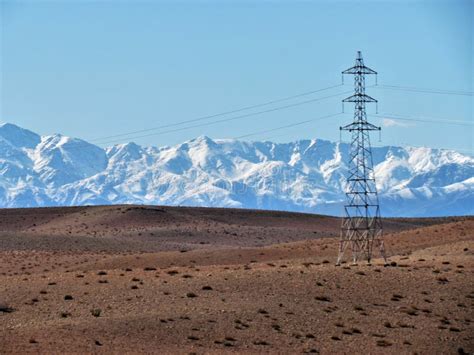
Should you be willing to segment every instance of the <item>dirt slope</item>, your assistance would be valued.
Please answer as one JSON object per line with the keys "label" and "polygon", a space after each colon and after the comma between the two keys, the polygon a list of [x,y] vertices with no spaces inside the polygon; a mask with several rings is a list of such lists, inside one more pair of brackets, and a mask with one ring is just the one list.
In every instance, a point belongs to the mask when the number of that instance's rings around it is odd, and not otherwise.
{"label": "dirt slope", "polygon": [[387,250],[396,266],[387,267],[377,258],[371,267],[364,264],[335,266],[339,220],[331,217],[263,211],[127,206],[0,210],[0,353],[142,352],[151,353],[298,353],[309,352],[332,353],[389,353],[450,354],[474,352],[474,218],[420,219],[395,219],[385,221]]}

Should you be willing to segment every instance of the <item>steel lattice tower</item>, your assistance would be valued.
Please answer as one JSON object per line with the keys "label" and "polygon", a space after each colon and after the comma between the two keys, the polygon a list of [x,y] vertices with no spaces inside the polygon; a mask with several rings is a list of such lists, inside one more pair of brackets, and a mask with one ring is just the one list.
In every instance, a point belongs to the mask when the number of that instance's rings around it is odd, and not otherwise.
{"label": "steel lattice tower", "polygon": [[341,228],[341,236],[337,266],[342,262],[346,248],[350,246],[354,263],[363,258],[370,263],[374,244],[378,246],[386,263],[384,247],[382,236],[383,231],[380,214],[380,210],[375,181],[369,131],[378,131],[382,129],[368,122],[365,107],[366,103],[378,103],[375,99],[365,94],[365,75],[377,75],[377,72],[365,66],[359,50],[354,66],[342,72],[343,76],[347,74],[354,75],[354,87],[355,91],[353,95],[344,99],[342,103],[349,102],[355,103],[354,118],[353,122],[339,129],[351,132],[351,139],[350,158],[348,164],[348,171],[346,191],[347,202],[344,207],[344,215]]}

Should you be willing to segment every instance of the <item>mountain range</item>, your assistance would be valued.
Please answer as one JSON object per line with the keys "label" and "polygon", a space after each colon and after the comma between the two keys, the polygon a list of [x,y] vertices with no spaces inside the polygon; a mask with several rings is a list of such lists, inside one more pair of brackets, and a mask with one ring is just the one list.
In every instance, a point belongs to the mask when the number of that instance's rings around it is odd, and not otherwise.
{"label": "mountain range", "polygon": [[[57,134],[42,136],[8,122],[0,125],[0,207],[25,207],[115,204],[148,204],[248,208],[294,211],[340,215],[344,201],[345,178],[350,145],[318,139],[282,143],[213,139],[202,136],[174,146],[145,147],[132,143],[115,145],[104,149],[83,140]],[[441,216],[474,214],[474,158],[456,151],[425,148],[386,146],[373,148],[373,159],[382,212],[382,216]]]}

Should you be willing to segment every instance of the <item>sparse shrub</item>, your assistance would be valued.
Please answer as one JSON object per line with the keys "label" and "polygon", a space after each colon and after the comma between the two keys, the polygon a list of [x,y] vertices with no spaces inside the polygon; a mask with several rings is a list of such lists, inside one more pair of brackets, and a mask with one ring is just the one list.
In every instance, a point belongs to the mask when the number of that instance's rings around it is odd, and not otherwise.
{"label": "sparse shrub", "polygon": [[271,326],[274,330],[279,331],[281,331],[281,329],[280,325],[276,324],[274,324]]}
{"label": "sparse shrub", "polygon": [[92,308],[91,313],[94,317],[100,317],[101,313],[101,309],[93,309]]}
{"label": "sparse shrub", "polygon": [[377,346],[383,347],[387,347],[392,345],[392,343],[386,340],[382,339],[383,340],[377,340]]}
{"label": "sparse shrub", "polygon": [[384,338],[385,336],[386,335],[376,333],[372,333],[371,336],[380,338]]}
{"label": "sparse shrub", "polygon": [[437,280],[439,284],[445,284],[449,282],[447,278],[445,277],[438,277]]}
{"label": "sparse shrub", "polygon": [[325,296],[315,296],[315,299],[319,301],[326,302],[331,302],[331,299],[329,297]]}
{"label": "sparse shrub", "polygon": [[418,314],[416,310],[414,309],[404,309],[406,310],[402,310],[402,312],[407,314],[411,316],[417,316]]}
{"label": "sparse shrub", "polygon": [[60,312],[60,317],[63,318],[67,318],[71,316],[71,313],[70,312],[62,311],[64,312]]}
{"label": "sparse shrub", "polygon": [[0,312],[5,313],[11,313],[16,310],[12,308],[5,304],[0,304]]}

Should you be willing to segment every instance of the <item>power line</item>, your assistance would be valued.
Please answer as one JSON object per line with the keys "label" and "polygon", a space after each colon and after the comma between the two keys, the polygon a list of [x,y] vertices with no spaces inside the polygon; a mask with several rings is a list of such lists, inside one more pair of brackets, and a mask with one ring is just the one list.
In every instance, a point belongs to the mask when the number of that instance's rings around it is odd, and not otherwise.
{"label": "power line", "polygon": [[454,125],[473,126],[474,122],[457,120],[439,119],[427,117],[428,118],[414,118],[411,116],[407,116],[395,114],[389,114],[382,113],[378,114],[366,114],[369,116],[380,118],[387,118],[395,120],[411,121],[416,122],[432,123],[449,124]]}
{"label": "power line", "polygon": [[[127,137],[127,139],[136,139],[176,132],[190,129],[199,127],[203,127],[220,123],[227,122],[240,119],[254,116],[271,112],[273,112],[290,108],[323,100],[330,98],[336,97],[341,95],[350,93],[352,91],[347,91],[336,94],[318,98],[303,101],[296,103],[265,110],[237,116],[219,120],[198,124],[184,127],[152,133],[137,136]],[[97,143],[102,145],[117,142],[122,140],[113,140]]]}
{"label": "power line", "polygon": [[474,92],[468,91],[449,90],[437,89],[422,88],[402,86],[390,85],[382,85],[384,84],[375,86],[377,88],[393,90],[398,90],[412,92],[428,93],[437,94],[455,95],[462,96],[473,96]]}
{"label": "power line", "polygon": [[394,147],[411,148],[422,148],[436,150],[441,150],[450,151],[461,152],[474,153],[474,149],[453,148],[435,147],[419,146],[408,144],[396,143],[392,143],[394,144],[382,145],[373,145],[372,147],[378,148],[382,148],[390,146]]}
{"label": "power line", "polygon": [[210,115],[203,116],[170,124],[162,125],[150,128],[127,132],[119,134],[113,135],[97,138],[90,140],[91,142],[100,141],[120,137],[124,137],[130,135],[142,133],[165,128],[169,128],[204,120],[240,112],[249,110],[270,105],[281,102],[287,101],[298,98],[314,94],[320,92],[329,90],[343,85],[341,84],[331,86],[315,90],[313,90],[290,96],[272,100],[258,104],[243,107]]}
{"label": "power line", "polygon": [[[253,109],[266,106],[280,102],[286,101],[339,87],[344,84],[338,84],[315,90],[313,90],[257,104],[243,107],[236,109],[196,118],[170,124],[163,125],[155,127],[127,132],[120,134],[107,136],[90,140],[90,142],[95,142],[102,145],[122,141],[117,139],[111,139],[122,137],[129,139],[137,139],[155,135],[158,135],[196,128],[253,116],[266,113],[297,106],[344,94],[350,92],[346,92],[321,98],[317,98],[275,108],[238,116],[227,119],[214,121],[204,124],[195,125],[154,133],[148,133],[143,135],[127,137],[133,135],[153,131],[161,129],[181,126],[186,124],[200,121]],[[389,89],[416,91],[432,93],[441,93],[461,95],[472,95],[472,92],[442,90],[436,89],[427,89],[390,85],[372,85],[368,87],[388,88]],[[421,122],[431,122],[427,120],[417,120]],[[410,120],[407,118],[396,118],[402,120]],[[437,121],[432,121],[435,123],[442,123]]]}
{"label": "power line", "polygon": [[295,123],[270,129],[247,134],[235,137],[233,138],[236,139],[240,139],[261,134],[269,133],[283,129],[290,128],[308,123],[328,118],[336,116],[342,114],[342,113],[338,112],[340,113],[336,113],[319,117],[302,121],[296,122]]}

